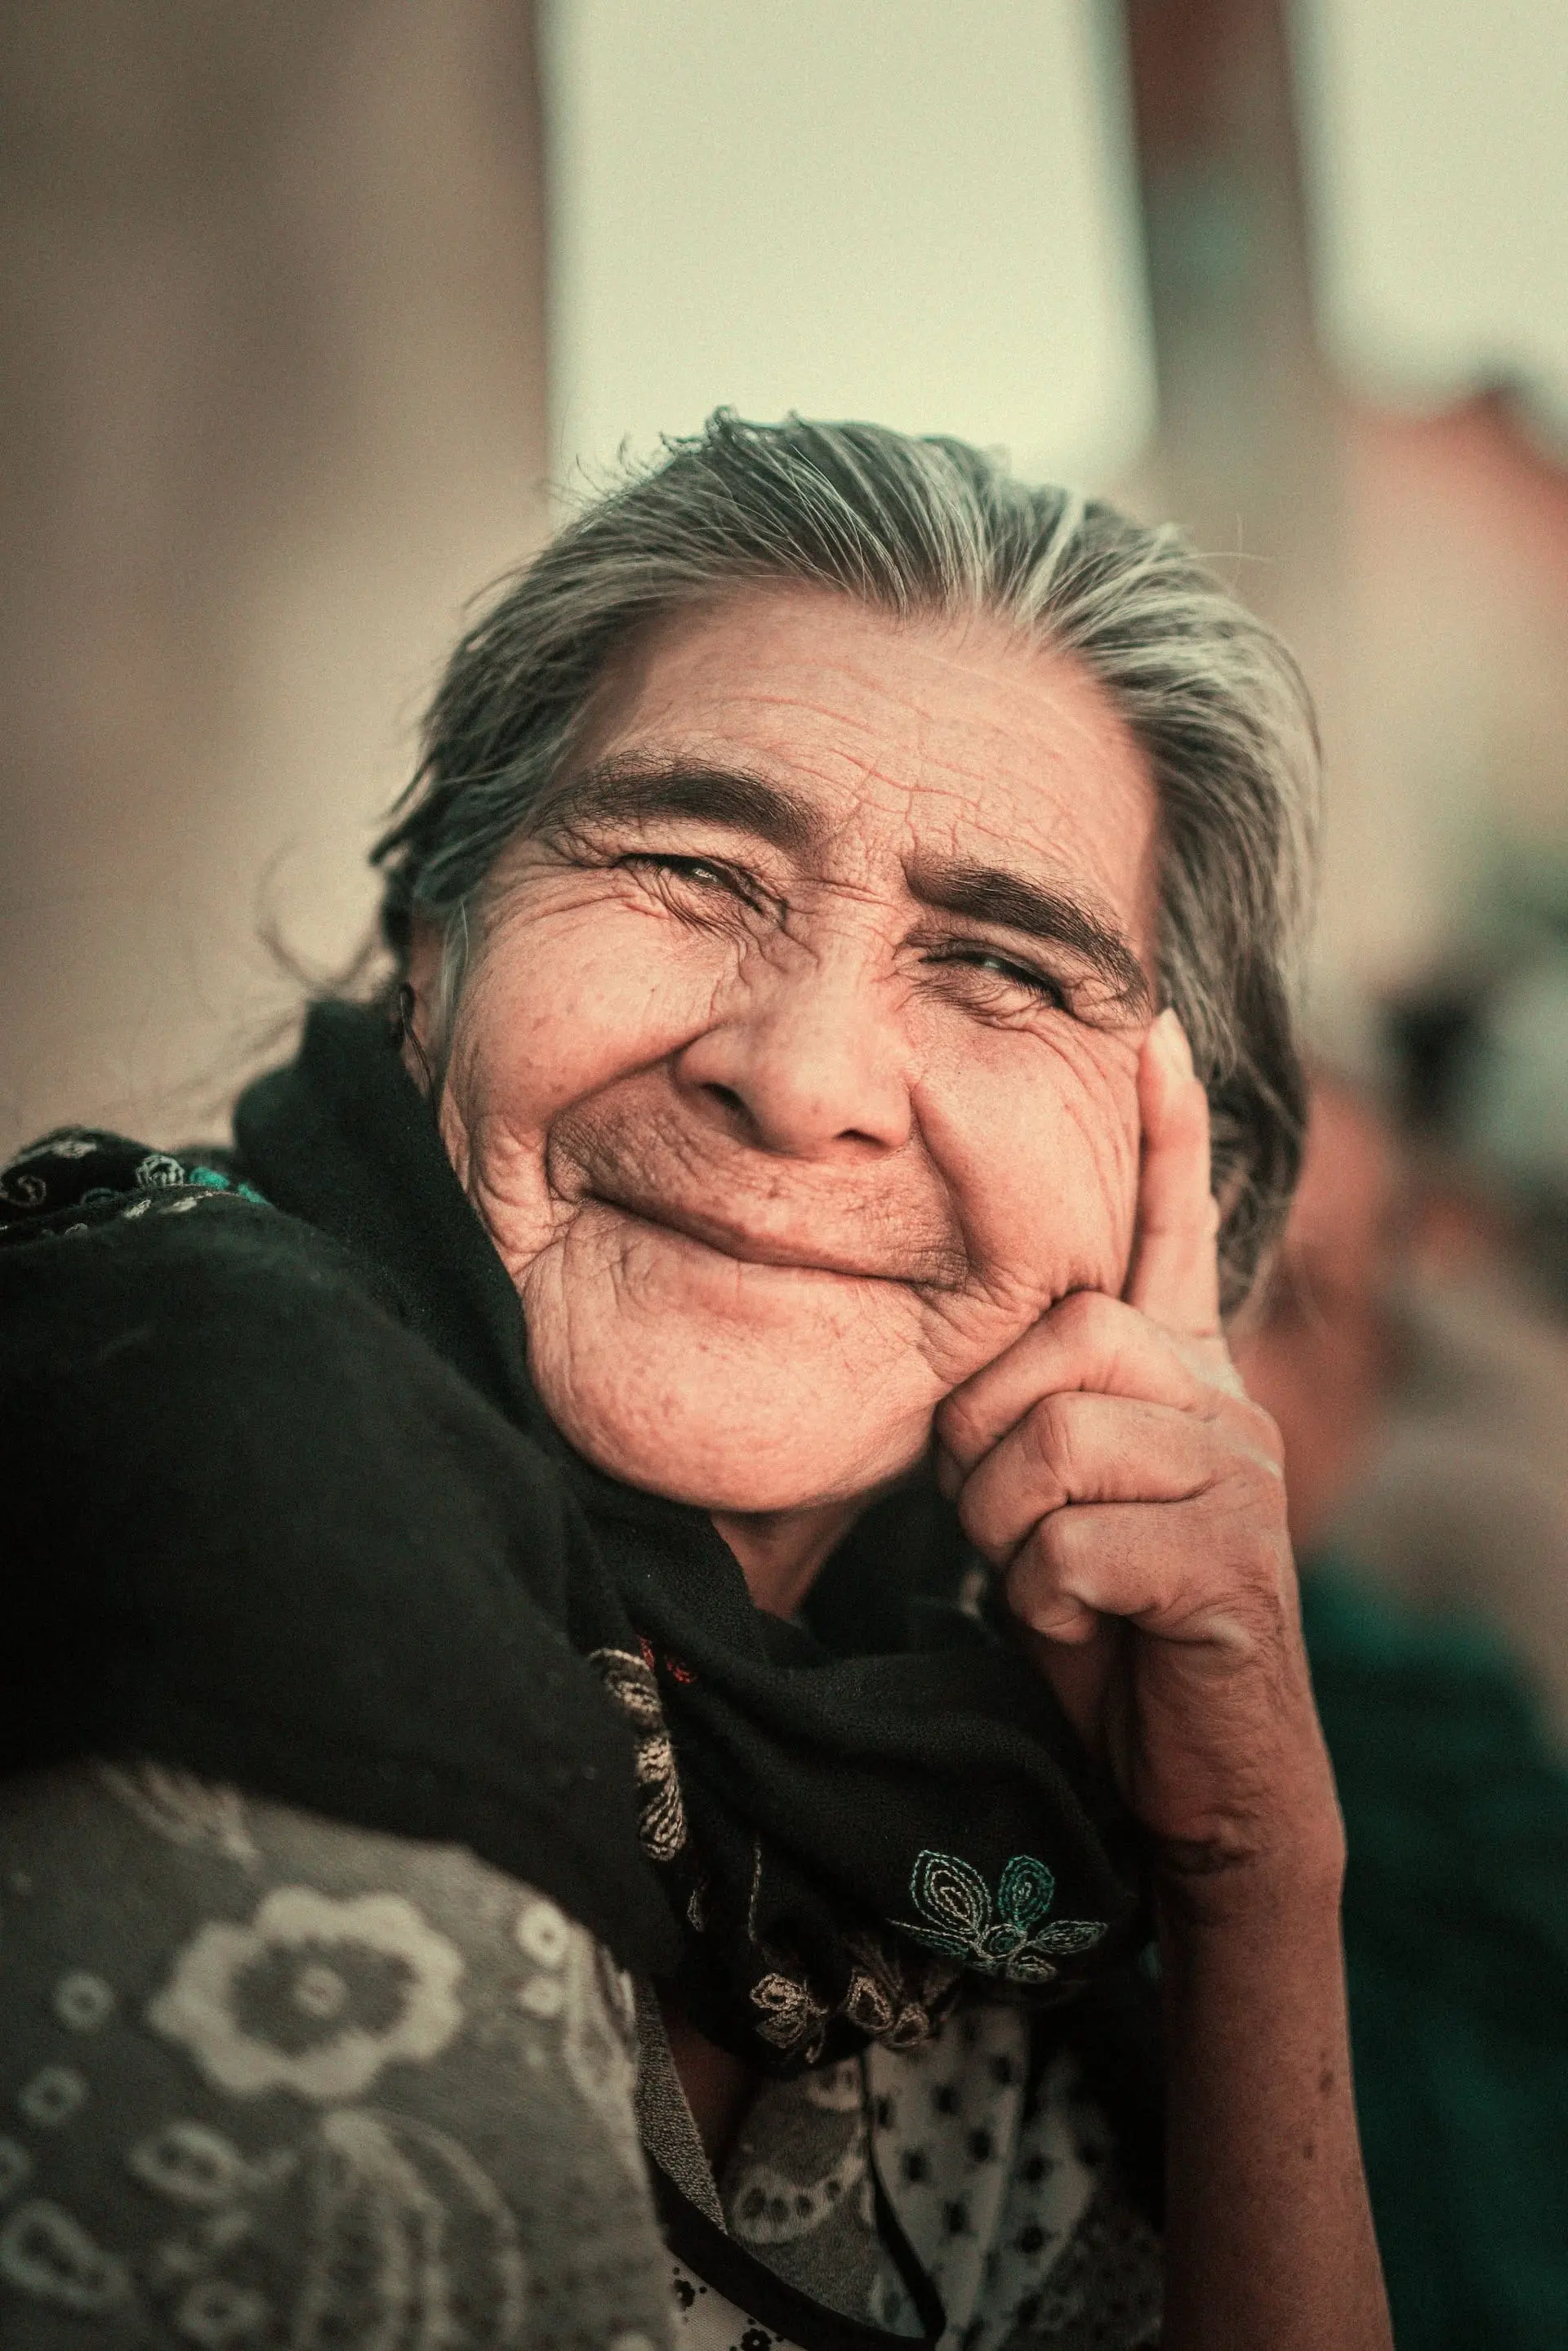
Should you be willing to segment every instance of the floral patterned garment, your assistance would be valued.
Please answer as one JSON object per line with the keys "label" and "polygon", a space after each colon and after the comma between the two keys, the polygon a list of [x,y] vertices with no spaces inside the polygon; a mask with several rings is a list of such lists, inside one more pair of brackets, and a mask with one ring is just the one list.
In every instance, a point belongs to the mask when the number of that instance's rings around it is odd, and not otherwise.
{"label": "floral patterned garment", "polygon": [[346,1828],[149,1763],[84,1766],[0,1787],[0,2342],[7,2351],[666,2351],[672,2328],[668,2276],[633,2121],[635,2031],[629,1987],[596,1940],[550,1900],[460,1850]]}
{"label": "floral patterned garment", "polygon": [[[720,2183],[713,2181],[664,2048],[661,2074],[645,2020],[657,2015],[589,1934],[548,1897],[449,1847],[350,1829],[147,1762],[77,1767],[0,1791],[0,2335],[12,2351],[657,2351],[673,2342],[685,2351],[832,2351],[834,2312],[856,2328],[919,2335],[917,2306],[873,2187],[880,2177],[906,2249],[946,2305],[945,2350],[1125,2350],[1154,2339],[1159,2246],[1126,2200],[1102,2122],[1060,2060],[1028,2097],[1029,2015],[1016,2004],[967,2002],[936,2039],[903,2052],[882,2045],[762,2089]],[[817,2323],[780,2334],[684,2257],[672,2268],[650,2200],[644,2147],[697,2204],[755,2284],[759,2263]]]}

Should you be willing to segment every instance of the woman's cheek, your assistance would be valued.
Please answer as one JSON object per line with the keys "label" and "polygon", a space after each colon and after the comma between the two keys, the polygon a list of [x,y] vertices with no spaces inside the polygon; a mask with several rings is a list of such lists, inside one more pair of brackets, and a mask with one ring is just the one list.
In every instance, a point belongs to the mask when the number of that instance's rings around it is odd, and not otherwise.
{"label": "woman's cheek", "polygon": [[667,928],[629,909],[608,920],[537,919],[493,940],[465,998],[456,1043],[467,1066],[480,1079],[486,1114],[517,1130],[543,1135],[551,1118],[678,1048],[700,1026],[715,992],[715,978],[700,956],[672,951]]}
{"label": "woman's cheek", "polygon": [[[1070,1290],[1090,1287],[1119,1293],[1130,1257],[1136,1205],[1139,1151],[1135,1045],[1093,1032],[1034,1053],[1026,1065],[997,1066],[1002,1057],[977,1053],[955,1067],[956,1083],[939,1121],[951,1140],[972,1258],[987,1289],[1022,1298],[1036,1313]],[[925,1119],[928,1137],[938,1121]]]}

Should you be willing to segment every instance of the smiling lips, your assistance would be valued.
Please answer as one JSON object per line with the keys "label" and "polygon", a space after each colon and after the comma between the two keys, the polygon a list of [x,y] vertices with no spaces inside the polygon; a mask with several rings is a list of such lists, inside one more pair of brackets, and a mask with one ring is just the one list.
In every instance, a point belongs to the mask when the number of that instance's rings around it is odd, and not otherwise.
{"label": "smiling lips", "polygon": [[958,1253],[950,1248],[904,1249],[879,1263],[873,1251],[840,1249],[819,1237],[804,1242],[750,1228],[708,1208],[646,1195],[599,1182],[585,1195],[603,1206],[703,1245],[738,1262],[834,1275],[861,1280],[880,1280],[945,1288],[956,1286],[963,1274]]}

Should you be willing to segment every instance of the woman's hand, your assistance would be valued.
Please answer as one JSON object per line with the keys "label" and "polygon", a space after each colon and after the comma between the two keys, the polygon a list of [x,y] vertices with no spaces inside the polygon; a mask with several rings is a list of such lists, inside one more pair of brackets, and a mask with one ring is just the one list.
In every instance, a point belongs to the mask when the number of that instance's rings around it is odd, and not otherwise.
{"label": "woman's hand", "polygon": [[1302,1646],[1276,1430],[1239,1389],[1220,1333],[1207,1102],[1174,1014],[1150,1028],[1140,1069],[1143,1165],[1134,1262],[1124,1300],[1074,1295],[948,1399],[938,1420],[944,1474],[971,1539],[1000,1571],[1024,1639],[1089,1740],[1102,1747],[1156,1846],[1167,2093],[1166,2351],[1392,2351],[1388,2321],[1357,2142],[1338,1918],[1343,1839]]}
{"label": "woman's hand", "polygon": [[1175,1013],[1167,1011],[1149,1029],[1139,1073],[1143,1160],[1134,1262],[1124,1300],[1083,1292],[1065,1299],[1001,1356],[952,1394],[937,1418],[941,1473],[971,1540],[999,1572],[1022,1637],[1090,1743],[1107,1754],[1130,1804],[1155,1838],[1167,1885],[1207,1905],[1246,1897],[1276,1873],[1300,1889],[1305,1876],[1335,1890],[1342,1860],[1340,1824],[1302,1648],[1278,1435],[1268,1416],[1246,1399],[1221,1336],[1207,1100]]}

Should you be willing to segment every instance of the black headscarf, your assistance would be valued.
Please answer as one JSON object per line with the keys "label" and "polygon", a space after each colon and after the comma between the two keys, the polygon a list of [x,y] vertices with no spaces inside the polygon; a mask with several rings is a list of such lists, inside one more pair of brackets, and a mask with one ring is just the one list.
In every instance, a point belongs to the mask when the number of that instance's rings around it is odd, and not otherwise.
{"label": "black headscarf", "polygon": [[80,1130],[48,1138],[0,1176],[0,1296],[11,1309],[1,1363],[22,1535],[57,1591],[28,1608],[11,1760],[130,1746],[374,1825],[455,1838],[557,1896],[632,1964],[671,1980],[713,2039],[781,2071],[879,2039],[907,2046],[929,2034],[967,1976],[1051,2002],[1123,1962],[1142,1934],[1131,1830],[1045,1687],[988,1621],[954,1516],[925,1479],[868,1510],[825,1569],[802,1619],[785,1624],[757,1610],[737,1562],[705,1513],[622,1486],[582,1460],[550,1425],[528,1380],[520,1305],[381,1016],[329,1002],[312,1009],[298,1057],[241,1097],[233,1155],[169,1155]]}

